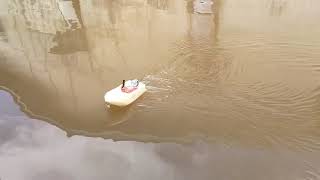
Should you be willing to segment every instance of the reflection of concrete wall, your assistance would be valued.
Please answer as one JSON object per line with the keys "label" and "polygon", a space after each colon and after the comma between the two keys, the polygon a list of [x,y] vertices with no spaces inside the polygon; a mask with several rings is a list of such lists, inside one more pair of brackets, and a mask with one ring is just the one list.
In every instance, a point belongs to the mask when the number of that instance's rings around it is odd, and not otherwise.
{"label": "reflection of concrete wall", "polygon": [[27,27],[34,30],[45,33],[56,33],[56,31],[66,31],[66,23],[63,18],[61,12],[59,11],[58,0],[48,0],[44,1],[36,0],[9,0],[9,13],[15,16],[19,16],[23,20],[19,23],[23,23]]}
{"label": "reflection of concrete wall", "polygon": [[8,2],[9,4],[8,0],[0,0],[0,18],[2,15],[6,15],[8,10]]}
{"label": "reflection of concrete wall", "polygon": [[[25,18],[23,14],[19,14],[20,11],[16,11],[15,14],[10,13],[10,14],[2,18],[4,30],[7,34],[8,42],[0,44],[0,50],[7,58],[4,64],[2,71],[18,77],[30,84],[38,84],[33,88],[40,87],[47,92],[42,102],[52,98],[56,100],[56,105],[65,110],[74,109],[74,103],[68,104],[61,99],[75,99],[72,81],[70,72],[73,68],[83,72],[88,72],[89,64],[87,60],[89,56],[85,53],[77,53],[63,56],[49,53],[54,44],[53,40],[57,31],[63,30],[65,26],[55,26],[54,22],[60,21],[63,22],[60,16],[54,16],[58,14],[51,14],[51,17],[47,16],[34,22],[41,26],[31,26],[26,23],[27,18]],[[35,1],[38,6],[46,8],[52,11],[58,11],[56,6],[45,6],[39,1]],[[27,14],[32,14],[33,9],[29,7],[20,7],[28,9],[29,12],[24,12]],[[21,82],[21,86],[16,86],[15,88],[20,89],[24,86]],[[30,89],[26,88],[25,91],[30,93]],[[10,79],[3,74],[2,77]],[[41,105],[41,100],[37,103]],[[11,86],[11,84],[3,84],[6,85]],[[50,21],[48,26],[47,21]],[[54,3],[50,5],[55,5]],[[17,84],[17,82],[12,83]],[[32,104],[30,108],[32,109]]]}
{"label": "reflection of concrete wall", "polygon": [[66,24],[67,24],[68,28],[72,29],[81,28],[81,23],[77,14],[76,11],[73,6],[74,2],[70,0],[65,1],[67,0],[61,1],[61,0],[58,2],[59,6],[59,10],[61,13],[64,19]]}
{"label": "reflection of concrete wall", "polygon": [[211,22],[215,22],[219,20],[215,12],[212,11],[213,7],[212,1],[208,0],[209,1],[200,1],[206,3],[199,3],[201,2],[197,0],[193,2],[193,14],[190,15],[190,21],[189,25],[190,25],[189,29],[190,37],[195,38],[206,38],[210,39],[215,36],[216,30],[216,23]]}
{"label": "reflection of concrete wall", "polygon": [[212,11],[213,1],[211,0],[195,0],[193,3],[194,9],[193,7],[194,11],[194,12],[202,14],[209,14],[213,13]]}
{"label": "reflection of concrete wall", "polygon": [[168,0],[149,0],[147,1],[149,5],[153,7],[159,9],[166,10],[170,7],[168,7],[169,5]]}
{"label": "reflection of concrete wall", "polygon": [[[171,14],[167,12],[159,11],[155,8],[139,1],[110,1],[96,0],[88,1],[80,0],[81,9],[84,25],[87,29],[87,33],[90,52],[97,66],[95,67],[104,67],[103,65],[116,71],[128,71],[129,67],[132,74],[138,74],[143,69],[154,67],[160,64],[165,64],[171,57],[165,56],[170,49],[170,44],[182,38],[186,34],[187,19],[183,1],[179,1],[170,4],[175,14]],[[117,59],[117,61],[109,61],[112,59]]]}
{"label": "reflection of concrete wall", "polygon": [[6,41],[7,39],[6,33],[3,25],[1,19],[0,20],[0,41]]}

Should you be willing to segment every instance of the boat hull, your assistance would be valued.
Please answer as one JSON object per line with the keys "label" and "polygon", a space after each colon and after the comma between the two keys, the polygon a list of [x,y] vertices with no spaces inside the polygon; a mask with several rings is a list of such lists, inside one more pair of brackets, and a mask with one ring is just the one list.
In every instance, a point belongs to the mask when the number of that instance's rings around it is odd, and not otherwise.
{"label": "boat hull", "polygon": [[135,91],[129,93],[123,92],[121,88],[123,86],[121,85],[107,92],[104,97],[105,102],[109,105],[113,105],[117,106],[122,107],[126,106],[132,103],[145,93],[147,90],[145,84],[144,84],[141,82],[139,82],[139,85]]}

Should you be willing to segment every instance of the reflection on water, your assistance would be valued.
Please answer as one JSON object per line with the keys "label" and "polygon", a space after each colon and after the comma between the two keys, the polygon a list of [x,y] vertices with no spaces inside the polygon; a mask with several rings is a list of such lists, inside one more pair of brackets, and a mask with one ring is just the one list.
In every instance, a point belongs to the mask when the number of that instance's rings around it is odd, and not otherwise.
{"label": "reflection on water", "polygon": [[212,11],[212,7],[214,7],[213,2],[214,1],[208,0],[196,0],[194,1],[193,2],[193,6],[192,6],[194,10],[194,12],[201,14],[210,14],[214,13]]}
{"label": "reflection on water", "polygon": [[281,16],[281,15],[283,11],[286,7],[287,3],[286,1],[278,0],[273,0],[275,1],[271,1],[270,10],[270,14],[274,16]]}
{"label": "reflection on water", "polygon": [[201,179],[205,180],[216,179],[267,179],[281,180],[286,179],[317,179],[319,175],[320,160],[317,152],[298,153],[293,151],[273,148],[259,149],[248,146],[228,146],[218,143],[210,144],[200,141],[190,144],[182,145],[171,143],[144,143],[129,141],[116,142],[99,138],[94,138],[75,136],[68,138],[63,131],[44,122],[26,117],[14,103],[10,95],[0,90],[0,102],[6,102],[0,104],[0,174],[2,179],[18,180],[22,179],[27,180],[81,180],[94,179],[98,180],[113,179],[147,180],[152,179],[185,180]]}
{"label": "reflection on water", "polygon": [[[270,0],[264,1],[246,0],[242,1],[232,0],[156,0],[131,0],[115,1],[111,0],[29,1],[25,0],[17,1],[0,0],[3,10],[1,14],[2,33],[0,43],[0,86],[14,95],[22,109],[30,116],[53,124],[66,131],[69,136],[78,135],[95,136],[117,140],[133,140],[155,142],[167,141],[182,142],[201,139],[228,144],[254,145],[258,147],[276,146],[305,151],[317,151],[319,147],[319,118],[320,92],[319,67],[320,47],[319,2],[315,0],[308,1]],[[146,82],[149,90],[144,96],[131,106],[123,109],[106,109],[102,98],[106,91],[120,84],[122,79],[138,78]]]}

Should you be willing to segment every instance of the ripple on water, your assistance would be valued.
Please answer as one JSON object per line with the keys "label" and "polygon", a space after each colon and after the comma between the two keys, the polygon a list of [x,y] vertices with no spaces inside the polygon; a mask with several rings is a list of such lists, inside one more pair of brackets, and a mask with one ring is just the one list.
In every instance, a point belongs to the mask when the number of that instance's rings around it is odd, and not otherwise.
{"label": "ripple on water", "polygon": [[[140,108],[146,108],[167,113],[166,120],[195,125],[190,129],[199,130],[214,138],[241,139],[245,141],[252,141],[260,144],[285,146],[306,151],[320,150],[318,124],[320,114],[316,112],[319,108],[320,84],[312,84],[307,86],[299,85],[300,81],[286,81],[286,78],[295,78],[291,75],[300,72],[295,69],[302,70],[305,74],[320,67],[315,57],[319,57],[315,43],[306,44],[302,43],[288,43],[280,41],[266,40],[262,37],[257,37],[251,41],[245,42],[239,41],[222,42],[218,45],[204,40],[195,42],[183,41],[173,48],[173,61],[159,73],[147,76],[144,80],[150,90],[145,96],[145,100],[136,104]],[[170,119],[168,107],[176,107],[180,114],[180,119]],[[265,71],[264,80],[254,76],[243,76],[247,73],[251,73],[254,68],[256,72]],[[279,73],[277,79],[277,74],[268,77],[268,73]],[[293,65],[300,68],[290,69]],[[241,59],[244,54],[247,59]],[[273,71],[276,67],[280,71]],[[264,56],[259,56],[262,51]],[[310,50],[312,54],[307,55]],[[255,66],[251,66],[253,61]]]}

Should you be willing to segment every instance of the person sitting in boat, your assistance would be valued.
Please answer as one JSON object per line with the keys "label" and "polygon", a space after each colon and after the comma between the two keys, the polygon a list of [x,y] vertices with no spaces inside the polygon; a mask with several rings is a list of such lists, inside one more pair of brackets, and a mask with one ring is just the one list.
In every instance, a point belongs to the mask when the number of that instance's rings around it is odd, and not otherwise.
{"label": "person sitting in boat", "polygon": [[138,88],[139,84],[139,81],[136,79],[132,80],[127,80],[129,81],[123,80],[123,81],[121,89],[121,91],[126,93],[130,93],[134,91]]}

